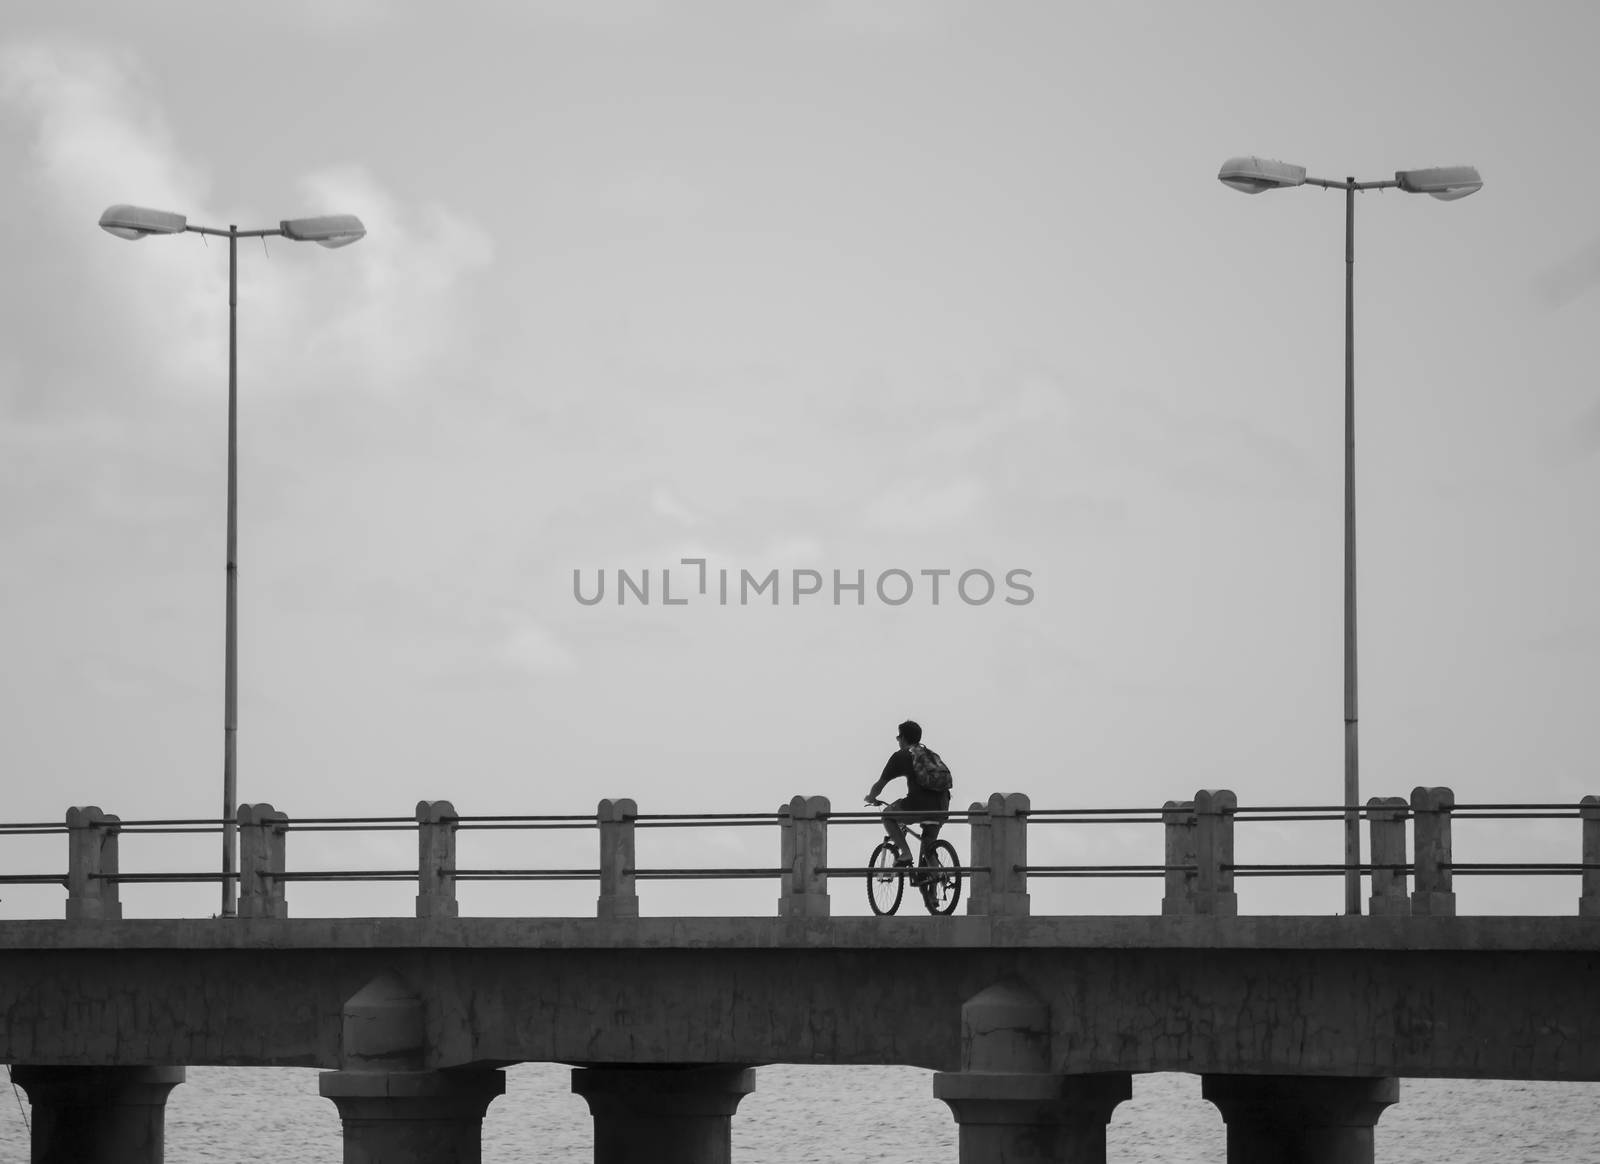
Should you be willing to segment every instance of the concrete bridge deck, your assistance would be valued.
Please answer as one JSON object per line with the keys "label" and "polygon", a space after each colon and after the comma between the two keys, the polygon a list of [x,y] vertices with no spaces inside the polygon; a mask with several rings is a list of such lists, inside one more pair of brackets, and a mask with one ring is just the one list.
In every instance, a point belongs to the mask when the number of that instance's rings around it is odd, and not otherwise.
{"label": "concrete bridge deck", "polygon": [[960,1070],[963,1003],[998,981],[1022,982],[1049,1007],[1051,1071],[1078,1074],[1109,1071],[1600,1080],[1600,925],[1588,918],[1023,917],[874,918],[395,919],[28,921],[0,924],[0,1061],[63,1064],[199,1064],[340,1066],[344,1005],[371,981],[390,977],[421,1003],[421,1064],[430,1069],[534,1060],[576,1063],[885,1063]]}

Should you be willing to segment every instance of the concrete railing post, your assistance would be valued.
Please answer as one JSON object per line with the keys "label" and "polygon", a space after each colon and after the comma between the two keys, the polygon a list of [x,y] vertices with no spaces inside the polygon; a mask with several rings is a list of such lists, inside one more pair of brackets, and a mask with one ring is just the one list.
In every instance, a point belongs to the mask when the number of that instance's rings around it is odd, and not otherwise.
{"label": "concrete railing post", "polygon": [[240,878],[237,911],[240,918],[287,918],[285,889],[287,816],[266,803],[240,805],[237,811]]}
{"label": "concrete railing post", "polygon": [[782,875],[778,915],[785,917],[830,917],[830,902],[827,879],[827,823],[831,808],[828,798],[821,796],[805,797],[795,796],[790,803],[779,808],[781,836],[780,842]]}
{"label": "concrete railing post", "polygon": [[459,815],[449,800],[434,801],[419,801],[416,806],[416,818],[418,822],[418,892],[416,898],[416,914],[418,918],[460,916],[456,892],[456,845]]}
{"label": "concrete railing post", "polygon": [[1063,1160],[1081,1164],[1105,1164],[1107,1125],[1116,1105],[1132,1095],[1131,1073],[1069,1075],[1053,1071],[1052,1023],[1049,1005],[1020,980],[994,984],[965,1002],[961,1014],[961,1071],[935,1073],[932,1094],[948,1105],[958,1123],[959,1164],[1052,1164]]}
{"label": "concrete railing post", "polygon": [[117,920],[122,916],[117,877],[119,870],[118,843],[120,817],[102,812],[97,806],[70,808],[65,816],[68,833],[68,896],[65,915],[68,920]]}
{"label": "concrete railing post", "polygon": [[968,914],[982,914],[988,912],[989,898],[992,882],[988,871],[992,858],[990,819],[986,803],[971,802],[967,813],[970,830],[970,852],[969,861],[972,871],[969,876],[966,909]]}
{"label": "concrete railing post", "polygon": [[1200,790],[1195,797],[1195,853],[1197,865],[1193,896],[1194,913],[1227,916],[1237,916],[1237,896],[1234,890],[1234,813],[1237,807],[1237,796],[1230,790]]}
{"label": "concrete railing post", "polygon": [[1455,802],[1453,791],[1447,787],[1419,787],[1412,790],[1410,801],[1414,819],[1415,887],[1411,897],[1413,916],[1456,916],[1456,902],[1453,890],[1451,814]]}
{"label": "concrete railing post", "polygon": [[614,801],[602,798],[598,806],[600,854],[600,892],[597,903],[597,917],[604,919],[638,918],[639,905],[635,887],[635,820],[638,814],[636,802],[629,797]]}
{"label": "concrete railing post", "polygon": [[1582,862],[1584,866],[1581,876],[1582,891],[1579,902],[1580,916],[1600,916],[1600,797],[1588,794],[1582,798],[1579,811],[1582,822]]}
{"label": "concrete railing post", "polygon": [[1023,793],[1002,794],[994,793],[983,809],[988,822],[982,831],[987,834],[987,863],[986,892],[980,893],[976,877],[973,886],[974,912],[995,916],[1028,916],[1030,909],[1027,873],[1027,818],[1030,807],[1029,797]]}
{"label": "concrete railing post", "polygon": [[1407,799],[1399,797],[1372,798],[1367,802],[1372,866],[1369,916],[1404,916],[1412,913],[1408,890],[1406,824],[1409,815]]}
{"label": "concrete railing post", "polygon": [[1194,893],[1196,878],[1196,818],[1193,801],[1169,801],[1163,805],[1162,817],[1165,842],[1165,892],[1162,903],[1163,916],[1194,914]]}

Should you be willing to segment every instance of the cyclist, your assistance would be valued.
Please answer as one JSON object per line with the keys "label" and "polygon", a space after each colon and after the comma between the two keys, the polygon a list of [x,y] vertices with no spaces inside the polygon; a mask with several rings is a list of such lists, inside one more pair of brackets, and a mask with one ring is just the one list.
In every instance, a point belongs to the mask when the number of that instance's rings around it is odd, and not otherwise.
{"label": "cyclist", "polygon": [[904,776],[907,784],[907,795],[888,804],[883,817],[883,822],[898,851],[898,864],[909,866],[914,862],[905,838],[907,818],[896,819],[892,814],[899,812],[927,812],[926,816],[911,818],[922,825],[922,844],[925,851],[931,847],[946,816],[951,797],[950,791],[932,791],[921,787],[914,774],[912,749],[922,742],[922,728],[914,721],[908,720],[897,725],[897,750],[890,756],[881,775],[866,795],[865,804],[880,805],[879,795],[888,782]]}

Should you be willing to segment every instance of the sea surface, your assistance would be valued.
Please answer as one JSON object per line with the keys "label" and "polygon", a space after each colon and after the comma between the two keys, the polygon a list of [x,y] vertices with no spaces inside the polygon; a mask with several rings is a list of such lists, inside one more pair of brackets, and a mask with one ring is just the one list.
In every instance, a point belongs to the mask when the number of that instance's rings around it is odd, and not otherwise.
{"label": "sea surface", "polygon": [[[947,1107],[931,1097],[931,1072],[913,1068],[879,1067],[771,1066],[757,1069],[757,1089],[743,1101],[733,1123],[734,1159],[740,1164],[831,1164],[842,1159],[890,1164],[957,1164],[956,1129]],[[1404,1079],[1399,1103],[1387,1110],[1376,1127],[1378,1164],[1592,1164],[1600,1158],[1600,1084]],[[169,1101],[166,1117],[166,1164],[251,1164],[264,1159],[311,1164],[342,1164],[341,1130],[335,1106],[318,1095],[316,1069],[192,1067]],[[520,1064],[507,1069],[507,1094],[491,1104],[483,1129],[484,1164],[591,1164],[593,1127],[584,1101],[570,1091],[571,1068],[546,1064]],[[1226,1131],[1217,1111],[1201,1098],[1199,1077],[1181,1074],[1135,1075],[1133,1099],[1119,1106],[1108,1129],[1108,1160],[1114,1164],[1224,1164]],[[0,1094],[0,1162],[27,1161],[26,1097]]]}

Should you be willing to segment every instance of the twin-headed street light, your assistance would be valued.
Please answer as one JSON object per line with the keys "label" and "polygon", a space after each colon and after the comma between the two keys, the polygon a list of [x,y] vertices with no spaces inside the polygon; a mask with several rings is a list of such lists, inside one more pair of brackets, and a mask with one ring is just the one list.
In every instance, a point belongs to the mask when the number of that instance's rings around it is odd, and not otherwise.
{"label": "twin-headed street light", "polygon": [[1342,189],[1346,192],[1345,371],[1345,566],[1344,589],[1345,639],[1345,780],[1344,785],[1346,914],[1361,914],[1360,889],[1359,773],[1358,769],[1355,564],[1354,405],[1353,275],[1354,259],[1354,196],[1359,190],[1394,188],[1451,202],[1480,190],[1483,181],[1472,166],[1453,166],[1395,172],[1394,180],[1358,182],[1351,176],[1341,181],[1308,177],[1304,166],[1250,156],[1230,158],[1221,168],[1217,178],[1229,187],[1250,194],[1303,185]]}
{"label": "twin-headed street light", "polygon": [[236,854],[237,605],[237,424],[237,240],[242,237],[282,236],[295,241],[311,241],[328,248],[344,247],[361,239],[367,233],[359,218],[349,214],[282,220],[277,228],[241,231],[234,225],[224,229],[191,225],[182,214],[118,204],[105,210],[98,224],[116,237],[136,241],[151,235],[173,235],[187,232],[225,237],[229,239],[229,352],[225,643],[225,735],[223,799],[222,917],[237,913]]}

